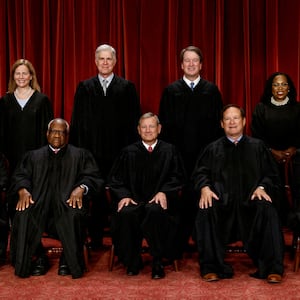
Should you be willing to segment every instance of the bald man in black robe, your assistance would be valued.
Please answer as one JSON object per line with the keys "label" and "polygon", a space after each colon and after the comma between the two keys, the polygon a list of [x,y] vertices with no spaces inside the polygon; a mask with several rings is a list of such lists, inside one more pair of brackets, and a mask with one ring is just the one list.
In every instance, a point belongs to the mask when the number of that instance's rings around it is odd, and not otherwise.
{"label": "bald man in black robe", "polygon": [[284,244],[279,218],[274,204],[280,185],[278,170],[274,160],[269,150],[262,141],[243,135],[243,130],[246,122],[243,110],[236,105],[227,105],[223,111],[222,126],[226,135],[208,146],[200,156],[193,174],[193,179],[199,198],[199,209],[196,219],[196,239],[199,252],[200,271],[204,281],[215,281],[222,278],[230,278],[234,275],[232,267],[224,261],[226,246],[230,243],[238,240],[242,241],[244,247],[258,269],[251,276],[262,279],[266,279],[270,283],[278,283],[282,281]]}
{"label": "bald man in black robe", "polygon": [[103,181],[100,176],[97,165],[91,153],[87,150],[68,144],[69,125],[65,120],[55,119],[49,123],[47,135],[49,145],[43,147],[37,150],[31,151],[26,154],[12,176],[12,184],[10,190],[11,205],[15,205],[16,211],[12,227],[10,252],[11,250],[11,261],[15,268],[15,274],[21,277],[27,277],[31,275],[44,275],[49,267],[47,258],[41,247],[42,234],[46,232],[59,238],[62,242],[63,252],[60,261],[58,275],[65,275],[71,274],[74,279],[82,276],[85,268],[83,254],[83,247],[86,236],[86,220],[89,204],[88,198],[102,187]]}
{"label": "bald man in black robe", "polygon": [[[178,243],[180,204],[178,192],[185,182],[185,173],[180,155],[174,146],[157,139],[161,129],[157,116],[147,112],[140,118],[138,130],[142,140],[125,148],[116,160],[112,169],[109,180],[109,184],[114,200],[114,214],[112,222],[112,233],[117,255],[127,268],[128,276],[137,275],[142,267],[141,248],[142,237],[146,238],[150,249],[150,253],[153,257],[152,275],[153,279],[163,278],[165,275],[162,263],[163,258],[173,259],[178,258]],[[147,150],[150,145],[150,151]]]}

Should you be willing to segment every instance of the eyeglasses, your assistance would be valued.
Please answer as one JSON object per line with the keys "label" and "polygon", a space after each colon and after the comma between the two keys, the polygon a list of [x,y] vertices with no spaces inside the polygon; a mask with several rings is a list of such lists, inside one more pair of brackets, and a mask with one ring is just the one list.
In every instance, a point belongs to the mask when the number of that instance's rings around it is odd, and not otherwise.
{"label": "eyeglasses", "polygon": [[289,84],[287,83],[272,83],[272,86],[278,88],[276,87],[280,87],[280,86],[285,88],[288,87]]}
{"label": "eyeglasses", "polygon": [[66,135],[67,132],[64,130],[65,131],[57,130],[49,129],[49,134],[53,135],[57,135],[56,134],[60,136]]}

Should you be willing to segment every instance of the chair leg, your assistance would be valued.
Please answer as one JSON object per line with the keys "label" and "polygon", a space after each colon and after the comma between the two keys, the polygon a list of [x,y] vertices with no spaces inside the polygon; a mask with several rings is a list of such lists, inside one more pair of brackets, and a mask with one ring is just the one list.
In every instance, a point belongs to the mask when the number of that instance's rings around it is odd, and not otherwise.
{"label": "chair leg", "polygon": [[114,255],[115,257],[114,248],[114,244],[112,244],[110,253],[109,264],[109,271],[111,272],[113,268],[114,262]]}
{"label": "chair leg", "polygon": [[85,267],[85,271],[88,272],[89,270],[89,256],[88,249],[87,245],[84,245],[83,251],[84,259]]}
{"label": "chair leg", "polygon": [[178,272],[178,260],[174,260],[173,263],[175,272]]}
{"label": "chair leg", "polygon": [[[111,272],[113,269],[114,262],[115,256],[114,249],[115,251],[114,246],[114,244],[112,244],[110,252],[109,263],[109,271]],[[178,260],[174,260],[173,263],[174,268],[175,272],[178,272],[179,268],[178,270]]]}
{"label": "chair leg", "polygon": [[300,258],[300,237],[297,237],[295,256],[294,265],[294,272],[297,272],[299,268]]}

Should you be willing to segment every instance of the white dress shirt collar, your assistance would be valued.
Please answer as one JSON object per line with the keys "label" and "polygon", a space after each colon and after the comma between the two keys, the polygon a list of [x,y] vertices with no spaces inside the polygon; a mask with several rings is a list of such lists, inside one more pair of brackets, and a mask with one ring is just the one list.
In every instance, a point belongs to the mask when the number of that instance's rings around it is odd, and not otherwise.
{"label": "white dress shirt collar", "polygon": [[152,145],[146,144],[143,140],[142,142],[146,149],[148,150],[149,146],[151,146],[153,150],[154,150],[154,149],[157,144],[158,140],[156,140],[155,143],[151,144]]}
{"label": "white dress shirt collar", "polygon": [[98,78],[101,84],[102,84],[102,83],[104,79],[107,80],[107,87],[109,86],[114,76],[113,72],[112,74],[105,78],[103,77],[99,74],[98,73]]}
{"label": "white dress shirt collar", "polygon": [[194,89],[196,86],[199,82],[201,78],[199,75],[194,81],[191,81],[187,78],[184,76],[183,75],[183,79],[190,88],[191,84],[190,86],[191,82],[195,83],[194,84]]}

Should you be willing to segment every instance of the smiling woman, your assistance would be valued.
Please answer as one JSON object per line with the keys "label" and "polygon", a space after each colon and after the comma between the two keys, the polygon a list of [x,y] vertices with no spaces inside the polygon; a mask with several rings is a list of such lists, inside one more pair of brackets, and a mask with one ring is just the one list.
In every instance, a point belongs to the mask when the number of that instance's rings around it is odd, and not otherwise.
{"label": "smiling woman", "polygon": [[16,165],[22,156],[26,151],[34,149],[47,144],[46,135],[48,122],[53,118],[53,113],[52,106],[48,97],[40,92],[40,86],[39,86],[35,70],[31,62],[25,59],[19,59],[12,65],[8,87],[8,91],[0,101],[0,146],[2,151],[8,159],[11,171],[13,171]]}
{"label": "smiling woman", "polygon": [[[281,196],[279,209],[281,216],[282,222],[300,230],[300,219],[295,217],[300,210],[300,149],[300,105],[296,98],[297,94],[295,86],[291,78],[287,73],[277,72],[270,75],[265,84],[265,87],[260,101],[255,108],[253,114],[251,127],[253,136],[264,140],[267,145],[270,149],[281,171],[282,178],[287,180],[286,182],[282,181],[283,186],[287,187],[291,184],[293,203],[289,204],[289,194]],[[284,168],[291,165],[293,172],[293,179],[290,183],[287,176],[290,172],[285,173]],[[286,220],[290,214],[290,221]],[[289,212],[292,207],[292,212]]]}

